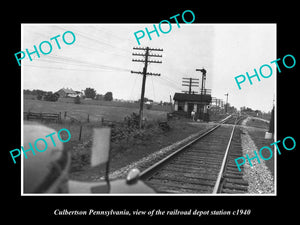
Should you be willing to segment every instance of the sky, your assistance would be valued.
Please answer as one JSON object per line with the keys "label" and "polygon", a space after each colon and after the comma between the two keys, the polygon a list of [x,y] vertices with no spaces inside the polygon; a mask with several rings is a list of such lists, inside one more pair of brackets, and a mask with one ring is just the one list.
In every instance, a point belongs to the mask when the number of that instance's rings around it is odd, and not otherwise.
{"label": "sky", "polygon": [[[161,60],[162,63],[150,63],[146,72],[160,73],[161,76],[147,76],[146,82],[145,97],[158,101],[169,101],[171,95],[173,99],[174,92],[181,92],[189,88],[182,86],[182,77],[201,78],[202,73],[195,70],[205,68],[207,72],[206,81],[206,89],[212,89],[212,96],[221,99],[226,100],[225,94],[228,93],[228,102],[239,109],[243,106],[268,112],[272,109],[273,101],[275,94],[276,66],[269,63],[276,59],[276,24],[186,24],[182,22],[179,29],[175,22],[170,32],[166,34],[159,32],[159,38],[155,33],[151,33],[152,41],[146,36],[140,40],[141,46],[137,43],[134,33],[147,27],[150,32],[153,28],[153,24],[22,24],[21,50],[34,51],[34,44],[38,49],[40,42],[49,41],[52,45],[52,51],[47,55],[40,54],[40,59],[34,52],[31,56],[33,61],[29,60],[27,55],[21,62],[22,80],[22,89],[38,89],[55,92],[62,88],[71,88],[76,91],[81,91],[88,87],[94,88],[98,94],[104,94],[109,91],[113,92],[113,98],[128,100],[138,100],[141,94],[142,74],[131,73],[130,71],[142,71],[144,63],[131,61],[133,59],[143,59],[143,56],[133,56],[132,53],[144,53],[144,51],[134,50],[133,47],[146,47],[163,49],[163,51],[151,51],[151,54],[161,54],[162,58],[150,57],[151,60]],[[247,72],[253,76],[255,67],[258,71],[263,64],[269,64],[273,70],[273,75],[269,78],[261,78],[259,83],[256,78],[252,78],[253,86],[247,81],[240,85],[243,89],[239,90],[234,77]],[[66,45],[62,39],[62,35],[67,31],[72,31],[77,39],[72,45]],[[58,35],[57,39],[61,48],[59,50],[54,40],[49,39]],[[49,50],[47,44],[42,44],[45,52]],[[69,34],[65,36],[67,41],[73,41]],[[162,29],[167,30],[169,25],[163,24]],[[200,91],[195,86],[194,91]]]}

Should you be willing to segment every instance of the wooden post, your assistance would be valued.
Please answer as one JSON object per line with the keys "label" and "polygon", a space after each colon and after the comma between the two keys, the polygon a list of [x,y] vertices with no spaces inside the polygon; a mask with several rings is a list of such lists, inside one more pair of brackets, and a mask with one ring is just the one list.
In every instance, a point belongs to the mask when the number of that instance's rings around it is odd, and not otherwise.
{"label": "wooden post", "polygon": [[81,139],[82,127],[82,123],[80,126],[79,136],[79,140],[78,138],[79,142]]}
{"label": "wooden post", "polygon": [[67,113],[65,110],[64,115],[64,119],[66,119]]}
{"label": "wooden post", "polygon": [[87,121],[89,124],[89,115],[88,113]]}
{"label": "wooden post", "polygon": [[170,107],[171,111],[170,112],[174,111],[173,110],[172,98],[170,94]]}

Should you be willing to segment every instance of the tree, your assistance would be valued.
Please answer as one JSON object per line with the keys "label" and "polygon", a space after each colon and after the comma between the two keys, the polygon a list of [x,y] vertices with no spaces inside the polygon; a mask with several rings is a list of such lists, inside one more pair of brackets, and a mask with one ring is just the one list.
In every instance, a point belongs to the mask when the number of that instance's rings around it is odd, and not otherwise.
{"label": "tree", "polygon": [[28,95],[32,94],[31,90],[27,89],[24,89],[23,91],[24,95]]}
{"label": "tree", "polygon": [[107,101],[112,101],[113,99],[113,93],[111,92],[107,92],[104,96],[104,100]]}
{"label": "tree", "polygon": [[81,103],[80,98],[78,95],[74,98],[74,103],[76,104],[80,104]]}
{"label": "tree", "polygon": [[101,94],[97,94],[96,96],[96,100],[100,100],[100,101],[104,99],[104,96]]}
{"label": "tree", "polygon": [[59,97],[59,94],[57,93],[47,92],[44,97],[44,100],[47,101],[57,101]]}
{"label": "tree", "polygon": [[88,98],[94,99],[96,95],[96,90],[92,88],[86,88],[84,91],[85,97]]}
{"label": "tree", "polygon": [[42,100],[42,98],[43,96],[39,94],[38,96],[37,94],[37,100]]}
{"label": "tree", "polygon": [[38,89],[34,89],[32,92],[33,95],[38,95],[36,96],[40,95],[43,96],[48,93],[45,91],[40,90]]}

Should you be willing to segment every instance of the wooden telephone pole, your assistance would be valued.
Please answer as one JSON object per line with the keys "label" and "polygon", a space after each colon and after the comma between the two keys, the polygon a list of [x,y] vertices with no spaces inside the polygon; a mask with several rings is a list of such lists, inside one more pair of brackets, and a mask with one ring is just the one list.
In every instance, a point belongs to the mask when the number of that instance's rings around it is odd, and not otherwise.
{"label": "wooden telephone pole", "polygon": [[131,71],[131,73],[143,74],[142,86],[140,103],[139,118],[139,127],[142,128],[143,118],[143,113],[144,95],[145,91],[146,77],[147,75],[160,76],[160,74],[154,73],[148,73],[147,70],[148,63],[162,63],[162,61],[159,61],[149,60],[149,57],[162,57],[162,55],[150,54],[149,51],[163,51],[163,49],[157,49],[146,47],[147,48],[135,47],[132,49],[137,50],[141,50],[145,51],[144,54],[138,53],[132,53],[132,55],[137,56],[144,56],[144,58],[143,60],[137,59],[132,59],[133,62],[142,62],[144,63],[144,67],[142,72],[138,71]]}
{"label": "wooden telephone pole", "polygon": [[[195,78],[181,78],[183,79],[182,82],[182,86],[186,86],[190,88],[189,89],[188,94],[192,94],[192,86],[193,87],[198,87],[199,85],[199,79]],[[193,90],[193,93],[197,93],[198,92],[194,92]],[[188,91],[184,91],[185,93]]]}

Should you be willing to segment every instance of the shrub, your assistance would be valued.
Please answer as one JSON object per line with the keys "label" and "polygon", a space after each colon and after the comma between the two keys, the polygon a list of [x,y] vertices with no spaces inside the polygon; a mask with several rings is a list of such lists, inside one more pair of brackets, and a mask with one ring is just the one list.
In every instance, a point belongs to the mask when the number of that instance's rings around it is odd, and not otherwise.
{"label": "shrub", "polygon": [[74,100],[75,105],[76,104],[80,104],[81,103],[80,99],[81,98],[77,95]]}
{"label": "shrub", "polygon": [[58,93],[46,92],[48,93],[44,96],[44,100],[47,101],[57,101],[59,97],[59,94]]}

